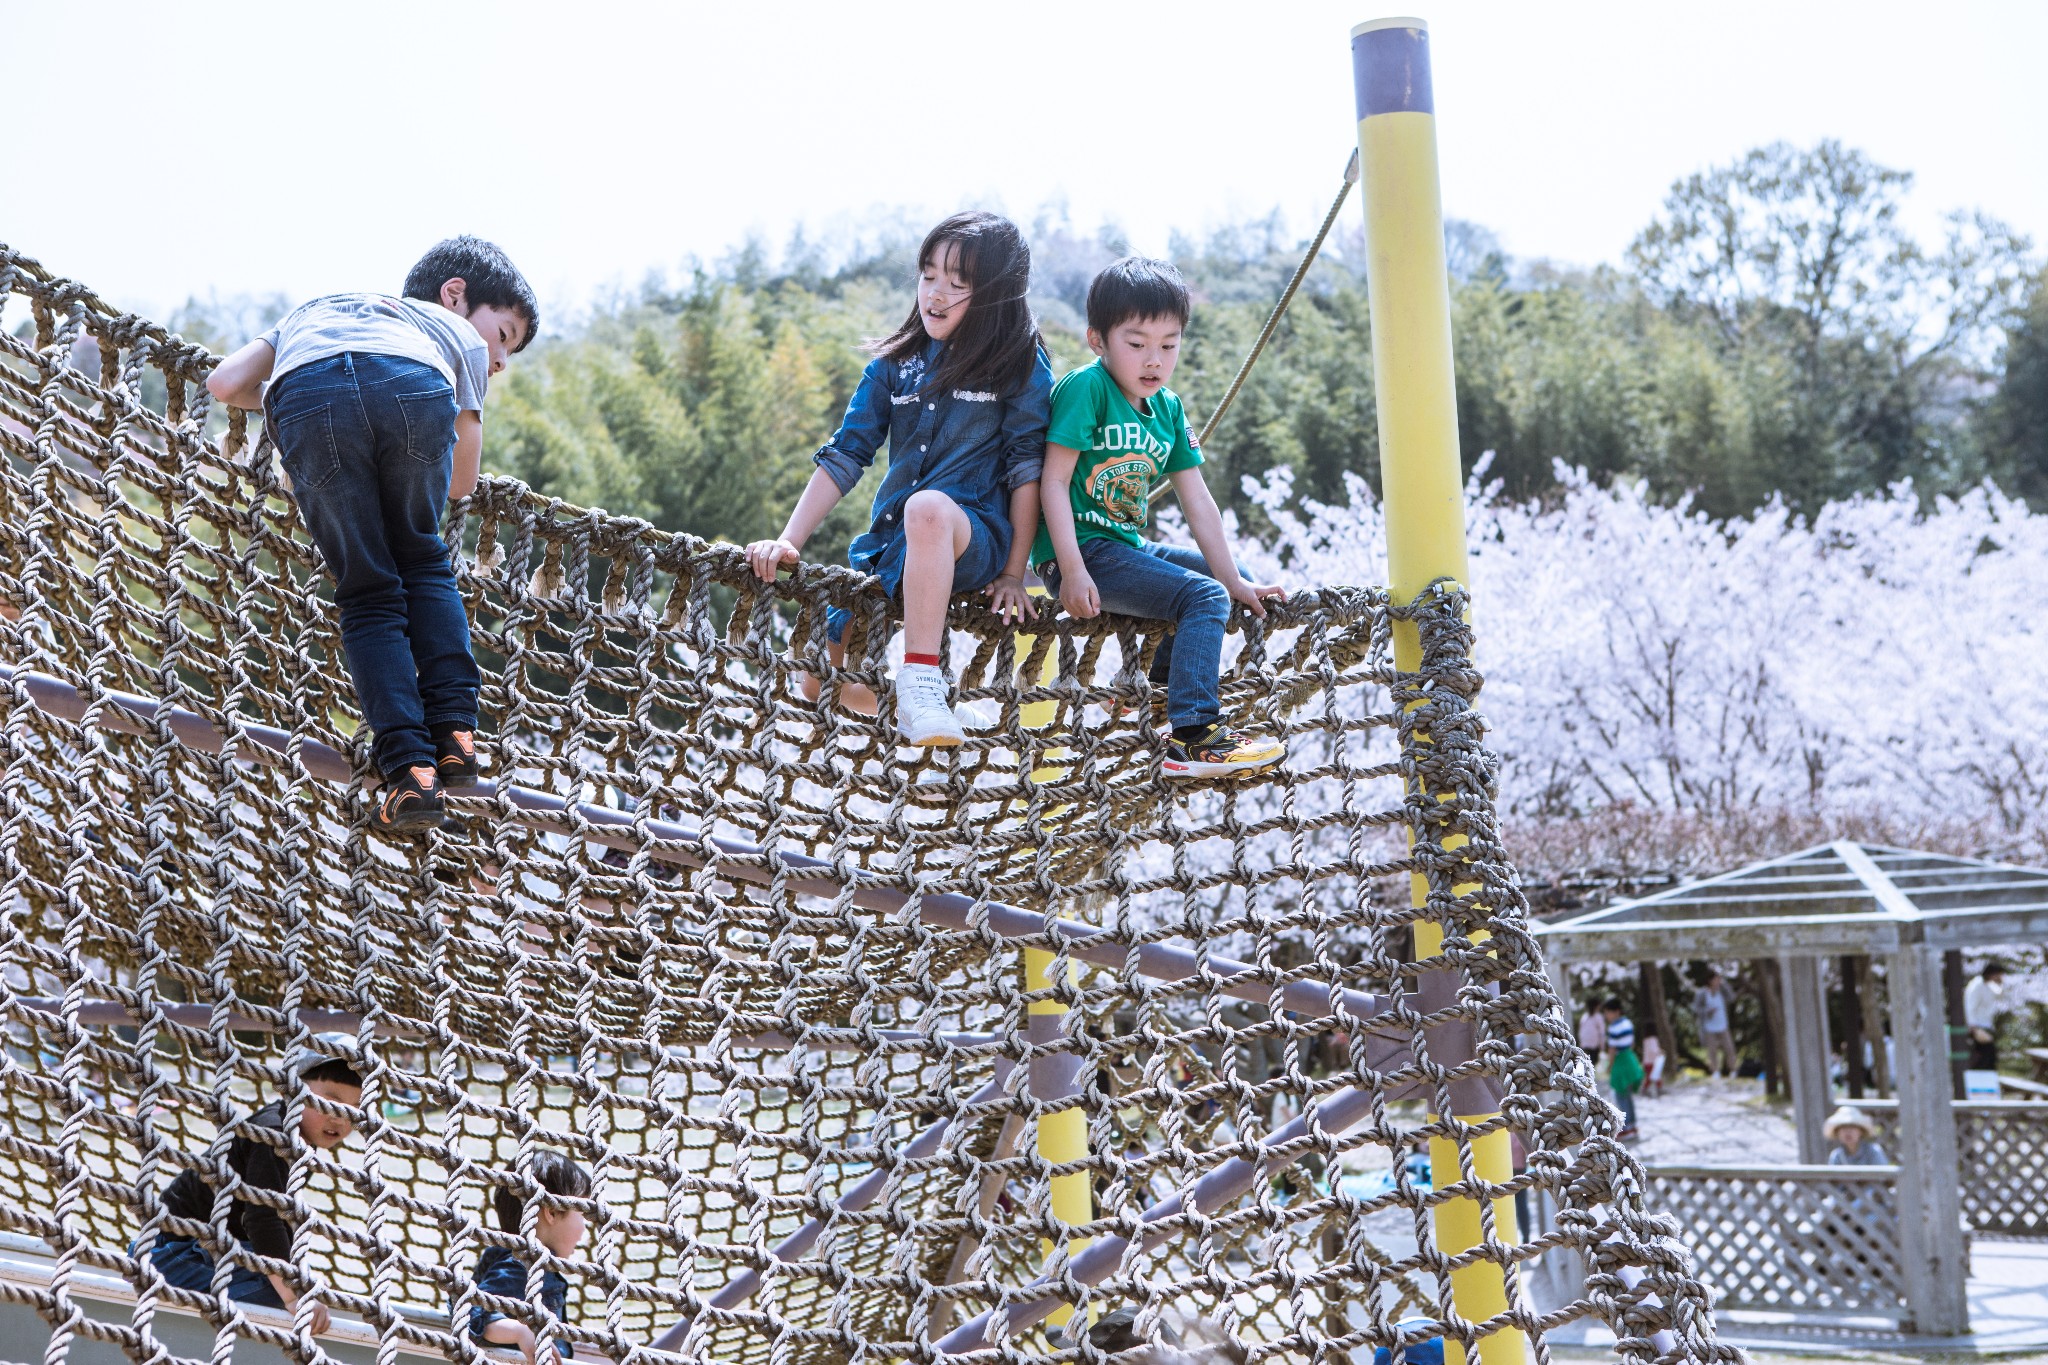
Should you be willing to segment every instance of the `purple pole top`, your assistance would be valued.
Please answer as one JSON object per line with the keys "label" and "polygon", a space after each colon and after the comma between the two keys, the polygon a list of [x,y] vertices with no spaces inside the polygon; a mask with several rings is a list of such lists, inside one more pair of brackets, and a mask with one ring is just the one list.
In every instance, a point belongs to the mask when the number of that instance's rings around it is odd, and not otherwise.
{"label": "purple pole top", "polygon": [[1427,22],[1414,18],[1388,18],[1360,24],[1351,31],[1357,115],[1361,121],[1377,114],[1400,112],[1434,113]]}

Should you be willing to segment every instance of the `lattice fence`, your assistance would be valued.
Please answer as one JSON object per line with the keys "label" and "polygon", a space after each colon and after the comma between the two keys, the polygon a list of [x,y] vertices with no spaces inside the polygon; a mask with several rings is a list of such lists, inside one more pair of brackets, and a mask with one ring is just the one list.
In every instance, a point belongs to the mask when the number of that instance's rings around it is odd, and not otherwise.
{"label": "lattice fence", "polygon": [[[2048,1102],[1988,1100],[1954,1103],[1962,1210],[1973,1232],[1989,1237],[2027,1240],[2048,1239]],[[1897,1100],[1859,1101],[1876,1123],[1878,1139],[1890,1146],[1896,1142]]]}
{"label": "lattice fence", "polygon": [[1903,1322],[1908,1317],[1894,1168],[1668,1166],[1647,1169],[1649,1200],[1687,1229],[1703,1281],[1715,1295],[1717,1308],[1839,1316],[1880,1316]]}

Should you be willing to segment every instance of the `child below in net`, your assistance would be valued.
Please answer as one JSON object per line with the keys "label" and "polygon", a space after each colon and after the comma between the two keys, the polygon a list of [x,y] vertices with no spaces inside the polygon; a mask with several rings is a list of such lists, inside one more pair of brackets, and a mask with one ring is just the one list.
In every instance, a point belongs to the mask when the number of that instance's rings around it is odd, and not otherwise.
{"label": "child below in net", "polygon": [[[848,547],[851,567],[875,575],[890,595],[902,594],[905,652],[895,680],[896,721],[906,743],[919,746],[955,746],[966,739],[940,659],[949,601],[956,594],[987,590],[994,611],[1020,619],[1027,605],[1023,580],[1030,530],[1037,523],[1037,482],[1053,376],[1027,301],[1031,252],[1015,225],[995,214],[966,211],[937,224],[921,245],[915,305],[896,333],[870,344],[873,354],[837,431],[813,456],[817,467],[779,537],[748,544],[747,561],[761,581],[772,582],[782,564],[799,562],[804,544],[838,502],[852,491],[886,438],[889,466],[874,500],[868,529]],[[832,664],[843,664],[849,612],[834,607],[826,619]],[[872,714],[878,703],[868,688],[849,684],[840,690],[848,705]],[[804,679],[806,696],[818,696],[816,679]]]}
{"label": "child below in net", "polygon": [[[528,1301],[532,1258],[509,1248],[495,1245],[485,1248],[472,1275],[477,1291],[508,1300]],[[478,1302],[470,1311],[470,1336],[481,1343],[518,1347],[528,1365],[534,1364],[538,1335],[530,1325]],[[593,1189],[589,1175],[572,1160],[551,1151],[541,1151],[528,1163],[528,1173],[546,1194],[563,1199],[589,1200]],[[586,1218],[577,1208],[552,1208],[543,1202],[536,1212],[535,1237],[550,1256],[564,1261],[572,1256],[584,1235]],[[539,1301],[557,1322],[568,1323],[567,1280],[551,1267],[540,1274]],[[516,1237],[520,1234],[525,1201],[512,1190],[501,1187],[494,1192],[493,1207],[500,1230]],[[573,1347],[558,1338],[558,1355],[573,1357]]]}
{"label": "child below in net", "polygon": [[[1220,512],[1202,477],[1199,443],[1176,394],[1165,385],[1174,370],[1192,305],[1180,272],[1167,262],[1130,256],[1097,274],[1087,294],[1087,342],[1098,359],[1062,377],[1054,389],[1040,493],[1044,520],[1029,558],[1070,615],[1089,619],[1104,611],[1169,622],[1175,630],[1155,651],[1150,677],[1165,686],[1166,719],[1171,728],[1160,770],[1169,778],[1218,777],[1266,768],[1284,757],[1284,747],[1272,738],[1237,733],[1223,723],[1219,689],[1224,634],[1233,600],[1264,619],[1264,599],[1284,595],[1283,588],[1249,582],[1239,571],[1226,538]],[[1171,482],[1198,549],[1146,541],[1150,494],[1161,479]]]}
{"label": "child below in net", "polygon": [[373,739],[370,760],[385,782],[370,824],[382,832],[434,828],[443,822],[443,790],[474,786],[480,773],[474,739],[480,677],[471,652],[469,625],[439,523],[447,500],[469,496],[478,478],[482,439],[481,410],[490,377],[530,342],[538,324],[534,292],[499,248],[472,236],[435,245],[408,273],[401,296],[336,294],[303,304],[267,333],[221,362],[206,383],[215,400],[265,413],[304,522],[336,584],[335,599],[346,666]]}
{"label": "child below in net", "polygon": [[[167,1219],[197,1226],[186,1232],[167,1222],[148,1253],[148,1259],[166,1283],[180,1289],[211,1295],[216,1263],[202,1239],[202,1228],[213,1220],[218,1181],[189,1168],[177,1176],[163,1192],[162,1207]],[[225,1162],[243,1187],[282,1194],[288,1188],[293,1157],[287,1123],[291,1101],[279,1098],[250,1115],[229,1145]],[[351,1109],[361,1104],[362,1081],[354,1065],[329,1053],[353,1051],[354,1040],[344,1035],[320,1035],[321,1050],[303,1050],[293,1056],[291,1066],[309,1096]],[[291,1260],[294,1229],[288,1215],[263,1203],[234,1199],[227,1214],[227,1234],[248,1251],[271,1260]],[[235,1265],[226,1291],[230,1300],[293,1311],[300,1296],[285,1277]],[[296,1127],[298,1140],[310,1149],[333,1150],[353,1133],[353,1119],[309,1101],[302,1107]],[[325,1305],[314,1303],[309,1324],[316,1335],[328,1331],[329,1315]]]}

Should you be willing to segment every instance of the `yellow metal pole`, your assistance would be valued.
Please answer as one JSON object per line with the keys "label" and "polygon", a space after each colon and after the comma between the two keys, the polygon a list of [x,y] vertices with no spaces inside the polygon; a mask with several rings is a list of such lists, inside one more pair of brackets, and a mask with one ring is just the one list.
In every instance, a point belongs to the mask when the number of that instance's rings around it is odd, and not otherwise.
{"label": "yellow metal pole", "polygon": [[[1085,1160],[1089,1154],[1089,1136],[1086,1112],[1075,1095],[1071,1106],[1039,1118],[1035,1140],[1038,1153],[1047,1163],[1064,1164]],[[1086,1171],[1051,1176],[1051,1203],[1055,1219],[1073,1228],[1093,1221],[1091,1177]],[[1032,1040],[1036,1043],[1055,1041],[1065,1028],[1066,1006],[1055,999],[1042,999],[1029,1003]],[[1053,952],[1029,947],[1025,951],[1025,983],[1028,990],[1041,993],[1052,988]],[[1033,1063],[1033,1078],[1047,1077],[1053,1085],[1065,1088],[1080,1071],[1065,1058],[1053,1058]],[[1063,1305],[1048,1317],[1049,1325],[1064,1327],[1073,1317],[1073,1308]],[[1089,1238],[1072,1238],[1068,1246],[1069,1260],[1088,1246]],[[1049,1262],[1055,1250],[1052,1241],[1042,1238],[1042,1253]]]}
{"label": "yellow metal pole", "polygon": [[[1047,1163],[1064,1164],[1084,1160],[1089,1154],[1088,1116],[1076,1097],[1073,1105],[1038,1120],[1035,1148]],[[1093,1221],[1092,1182],[1086,1171],[1051,1177],[1051,1201],[1054,1218],[1070,1226],[1081,1226]],[[1028,1073],[1035,1098],[1044,1100],[1048,1091],[1070,1088],[1079,1071],[1078,1059],[1065,1056],[1034,1060]],[[1040,1045],[1057,1041],[1064,1033],[1067,1007],[1055,998],[1033,1000],[1028,1006],[1030,1041]],[[1024,987],[1029,992],[1040,993],[1052,990],[1055,954],[1047,949],[1025,948]],[[1026,728],[1043,729],[1055,720],[1057,703],[1050,700],[1022,706],[1019,721]],[[1038,684],[1050,685],[1058,675],[1057,643],[1042,663]],[[1048,764],[1032,772],[1033,783],[1059,780],[1066,770]],[[1047,1318],[1049,1326],[1065,1328],[1073,1318],[1073,1308],[1063,1305]],[[1036,639],[1019,634],[1016,645],[1020,660],[1027,659]],[[1091,1239],[1074,1237],[1069,1244],[1069,1258],[1078,1255]],[[1052,1241],[1042,1238],[1042,1256],[1049,1262],[1055,1250]],[[1065,751],[1053,750],[1046,757],[1056,760]],[[1043,588],[1035,588],[1034,595],[1044,596]]]}
{"label": "yellow metal pole", "polygon": [[[1404,605],[1440,577],[1469,582],[1453,370],[1448,274],[1445,257],[1427,23],[1417,18],[1386,18],[1357,25],[1351,35],[1364,201],[1374,378],[1392,595]],[[1508,1308],[1504,1274],[1498,1266],[1479,1264],[1452,1273],[1452,1297],[1457,1313],[1468,1321],[1484,1321]],[[1461,1198],[1433,1209],[1435,1236],[1441,1251],[1453,1256],[1482,1242],[1480,1201]],[[1476,1176],[1491,1183],[1512,1179],[1511,1140],[1502,1130],[1470,1141]],[[1505,1329],[1479,1343],[1482,1365],[1517,1365],[1528,1356],[1525,1333]],[[1461,1178],[1457,1142],[1435,1137],[1430,1142],[1433,1179],[1440,1184]],[[1421,667],[1420,639],[1412,622],[1394,625],[1395,666],[1409,672]],[[1414,927],[1418,960],[1438,955],[1444,938],[1441,924],[1423,921]],[[1518,1240],[1511,1199],[1492,1201],[1497,1238]],[[1426,904],[1426,885],[1419,875],[1410,879],[1415,906]],[[1446,1341],[1451,1365],[1466,1365],[1462,1344]],[[1456,1115],[1465,1123],[1485,1122],[1496,1114]]]}

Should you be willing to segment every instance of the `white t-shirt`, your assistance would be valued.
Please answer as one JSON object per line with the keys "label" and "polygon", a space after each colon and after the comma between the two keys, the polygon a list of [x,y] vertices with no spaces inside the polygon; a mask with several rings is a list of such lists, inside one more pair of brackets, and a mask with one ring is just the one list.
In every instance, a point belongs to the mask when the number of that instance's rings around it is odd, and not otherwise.
{"label": "white t-shirt", "polygon": [[457,411],[481,411],[489,379],[489,351],[485,342],[468,320],[432,301],[372,294],[337,294],[313,300],[292,311],[261,338],[275,350],[272,383],[296,368],[347,353],[395,356],[428,365],[440,372],[454,388]]}
{"label": "white t-shirt", "polygon": [[1964,994],[1964,1010],[1966,1027],[1995,1032],[1997,1014],[2002,1003],[2002,988],[1988,981],[1981,975],[1970,979]]}
{"label": "white t-shirt", "polygon": [[1694,996],[1694,1009],[1699,1029],[1704,1034],[1728,1032],[1727,998],[1723,992],[1702,988]]}

